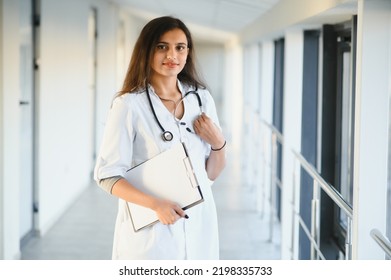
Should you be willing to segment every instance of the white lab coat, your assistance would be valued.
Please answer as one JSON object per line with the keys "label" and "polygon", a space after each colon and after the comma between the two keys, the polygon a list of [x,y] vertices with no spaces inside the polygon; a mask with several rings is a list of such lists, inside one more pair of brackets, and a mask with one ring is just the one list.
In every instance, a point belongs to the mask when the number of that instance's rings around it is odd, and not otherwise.
{"label": "white lab coat", "polygon": [[[153,115],[145,91],[137,93],[126,94],[116,98],[109,112],[106,124],[101,148],[95,168],[95,180],[106,178],[118,175],[123,176],[128,169],[168,149],[180,141],[185,142],[205,201],[185,211],[190,219],[181,218],[173,225],[164,225],[159,223],[135,233],[127,210],[125,201],[119,199],[118,211],[115,228],[112,259],[219,259],[218,225],[215,204],[211,188],[213,182],[208,179],[205,167],[205,162],[210,152],[210,146],[193,132],[187,132],[187,127],[194,131],[192,123],[201,112],[195,94],[189,94],[184,100],[184,114],[182,119],[178,120],[170,113],[150,86],[149,91],[154,108],[162,126],[173,133],[174,137],[172,141],[168,142],[163,141],[161,137],[162,132]],[[198,89],[204,111],[220,128],[214,101],[206,89]],[[178,86],[183,96],[190,88],[178,81]]]}

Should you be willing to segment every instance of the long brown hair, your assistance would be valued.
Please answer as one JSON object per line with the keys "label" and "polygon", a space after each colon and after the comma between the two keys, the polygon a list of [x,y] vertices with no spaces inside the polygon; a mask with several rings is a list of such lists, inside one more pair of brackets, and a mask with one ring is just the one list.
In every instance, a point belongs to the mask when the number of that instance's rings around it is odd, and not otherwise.
{"label": "long brown hair", "polygon": [[178,75],[179,80],[184,83],[197,88],[205,88],[205,83],[202,82],[196,70],[195,63],[195,55],[193,42],[190,31],[182,21],[176,18],[169,16],[165,16],[163,17],[155,18],[145,25],[141,32],[135,45],[129,65],[122,88],[119,92],[118,95],[145,89],[151,78],[151,61],[152,61],[156,45],[163,34],[174,29],[180,29],[185,33],[188,43],[189,52],[186,63],[182,71]]}

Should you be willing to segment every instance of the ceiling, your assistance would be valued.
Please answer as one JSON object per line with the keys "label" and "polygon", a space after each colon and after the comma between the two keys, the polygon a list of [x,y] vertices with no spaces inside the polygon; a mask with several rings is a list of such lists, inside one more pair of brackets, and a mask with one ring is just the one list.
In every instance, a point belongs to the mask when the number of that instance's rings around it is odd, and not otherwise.
{"label": "ceiling", "polygon": [[133,14],[137,14],[141,17],[150,18],[159,16],[170,15],[182,19],[185,23],[228,33],[236,33],[255,20],[277,3],[280,0],[190,0],[111,0],[125,8],[129,9]]}

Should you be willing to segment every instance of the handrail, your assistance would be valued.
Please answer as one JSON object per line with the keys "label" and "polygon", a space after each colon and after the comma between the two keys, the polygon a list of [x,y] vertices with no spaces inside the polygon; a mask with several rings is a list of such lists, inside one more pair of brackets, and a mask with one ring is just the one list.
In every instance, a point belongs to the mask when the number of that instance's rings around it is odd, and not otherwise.
{"label": "handrail", "polygon": [[277,175],[277,158],[278,142],[283,146],[284,139],[283,135],[275,127],[264,120],[261,120],[261,123],[265,125],[271,132],[271,146],[272,144],[271,153],[270,172],[270,194],[269,201],[270,205],[269,222],[269,242],[272,242],[273,238],[273,228],[274,222],[276,215],[277,210],[276,207],[276,202],[275,187],[283,188],[283,183]]}
{"label": "handrail", "polygon": [[[342,211],[344,211],[348,218],[347,230],[347,234],[345,242],[345,250],[346,248],[345,257],[347,260],[351,259],[352,245],[352,229],[353,209],[345,200],[337,190],[323,179],[315,168],[300,154],[293,150],[291,151],[299,162],[301,167],[305,169],[308,174],[313,178],[314,182],[313,188],[314,188],[313,198],[311,203],[312,207],[311,214],[311,232],[312,236],[311,243],[311,259],[316,259],[320,256],[321,258],[321,252],[318,250],[317,245],[319,241],[320,233],[320,221],[318,216],[320,212],[319,199],[319,189],[321,188],[336,205],[339,206]],[[301,224],[304,229],[305,225]]]}
{"label": "handrail", "polygon": [[343,209],[350,218],[353,218],[353,210],[352,208],[335,188],[329,184],[324,180],[310,163],[300,154],[293,150],[292,151],[293,153],[297,158],[300,162],[304,169],[315,179],[316,179],[322,188],[328,195],[339,207]]}
{"label": "handrail", "polygon": [[[316,258],[325,259],[318,245],[320,233],[319,230],[319,223],[320,221],[318,215],[320,214],[319,201],[319,189],[321,188],[328,196],[347,216],[348,220],[345,245],[346,247],[346,259],[351,259],[353,210],[352,207],[333,186],[326,182],[313,165],[308,162],[302,155],[294,150],[291,150],[295,157],[294,161],[298,160],[302,168],[312,177],[314,185],[313,184],[314,191],[312,203],[311,218],[311,227],[309,230],[302,219],[299,212],[295,211],[295,172],[293,172],[293,197],[292,204],[293,208],[292,215],[297,217],[296,221],[302,228],[309,239],[311,246],[311,258],[314,259]],[[270,239],[271,241],[272,232],[275,203],[273,194],[275,186],[282,188],[282,183],[276,175],[276,160],[277,142],[284,143],[284,136],[275,127],[264,120],[260,121],[271,131],[272,151],[272,156],[270,165],[271,169],[271,182],[270,186],[271,190],[271,196],[270,200],[271,204],[270,229]],[[372,229],[370,233],[371,236],[384,252],[389,259],[391,259],[391,241],[377,229]],[[292,257],[293,254],[294,230],[292,233]],[[295,219],[292,219],[293,224]]]}
{"label": "handrail", "polygon": [[382,234],[378,229],[372,229],[370,233],[371,236],[376,242],[383,250],[386,253],[389,258],[391,258],[391,243],[387,238],[387,237]]}
{"label": "handrail", "polygon": [[306,226],[305,223],[298,213],[295,210],[295,214],[298,216],[299,224],[301,225],[304,232],[307,236],[312,245],[314,246],[316,251],[317,251],[319,255],[322,260],[326,260],[326,259],[322,253],[316,241],[311,235],[311,233]]}
{"label": "handrail", "polygon": [[[321,188],[347,216],[347,234],[345,243],[346,249],[345,255],[346,259],[351,259],[351,250],[353,210],[351,206],[345,200],[339,192],[335,188],[325,181],[315,168],[299,153],[294,150],[291,150],[295,158],[294,162],[298,161],[300,165],[313,179],[313,197],[311,203],[311,225],[309,230],[306,225],[302,220],[299,212],[295,210],[296,199],[295,198],[295,179],[293,179],[293,190],[292,204],[293,208],[292,215],[298,217],[298,223],[306,233],[311,243],[311,259],[325,259],[319,247],[320,237],[320,190]],[[272,241],[273,231],[273,217],[274,219],[276,209],[274,209],[276,205],[274,191],[276,186],[282,189],[283,184],[276,175],[277,167],[277,142],[279,142],[282,146],[284,142],[284,137],[278,130],[278,129],[264,120],[260,120],[271,132],[271,159],[270,166],[271,170],[270,191],[270,203],[271,207],[270,216],[270,223],[269,232],[270,236],[269,240]],[[294,230],[292,236],[292,253],[293,255]],[[295,218],[293,218],[291,223],[294,223]],[[293,178],[295,177],[295,172],[293,172]],[[295,228],[293,224],[291,228]]]}
{"label": "handrail", "polygon": [[274,126],[270,124],[266,121],[265,120],[261,120],[261,122],[269,128],[272,132],[273,133],[277,136],[278,141],[282,144],[284,143],[284,137],[278,129]]}

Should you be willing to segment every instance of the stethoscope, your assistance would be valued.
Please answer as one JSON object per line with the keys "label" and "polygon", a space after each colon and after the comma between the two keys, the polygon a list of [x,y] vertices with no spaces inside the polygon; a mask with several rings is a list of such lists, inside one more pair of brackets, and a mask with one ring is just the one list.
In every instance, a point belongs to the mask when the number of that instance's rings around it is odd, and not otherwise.
{"label": "stethoscope", "polygon": [[[165,141],[170,141],[173,139],[173,135],[172,132],[169,131],[164,129],[157,116],[153,105],[151,99],[149,92],[148,87],[146,87],[146,92],[149,103],[151,109],[155,119],[157,123],[162,131],[162,139]],[[188,91],[181,99],[180,103],[181,102],[190,94],[194,94],[197,98],[199,107],[200,107],[200,114],[202,114],[202,104],[201,99],[197,91],[197,87],[195,90]]]}

